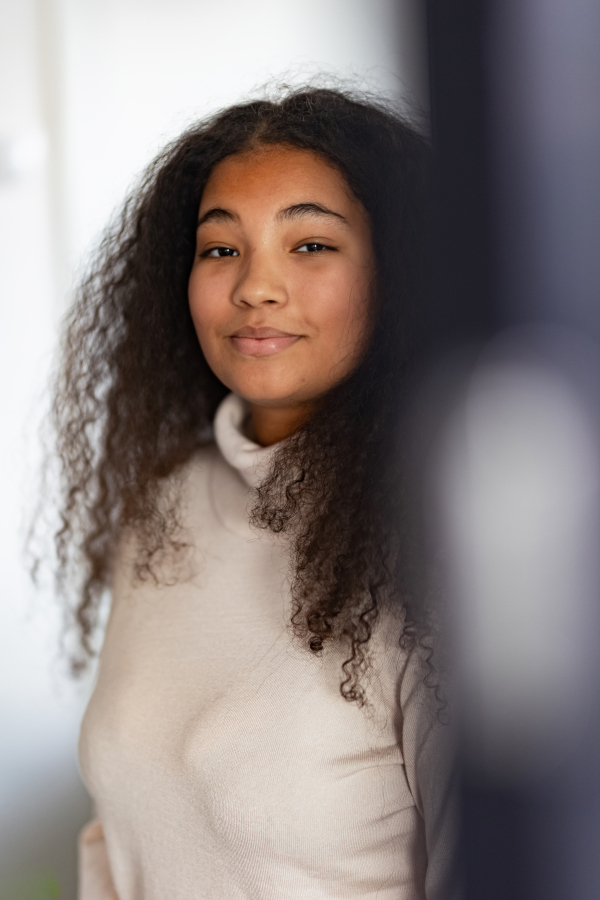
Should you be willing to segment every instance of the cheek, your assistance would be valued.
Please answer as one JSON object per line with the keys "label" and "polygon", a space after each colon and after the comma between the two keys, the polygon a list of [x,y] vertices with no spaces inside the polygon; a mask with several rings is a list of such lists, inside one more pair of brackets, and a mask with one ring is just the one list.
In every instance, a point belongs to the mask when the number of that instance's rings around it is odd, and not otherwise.
{"label": "cheek", "polygon": [[222,316],[225,305],[222,301],[221,296],[223,292],[217,280],[204,277],[198,270],[192,270],[188,286],[188,301],[191,314],[198,337],[205,350],[204,343],[209,341]]}
{"label": "cheek", "polygon": [[335,268],[299,285],[307,318],[317,327],[322,340],[327,342],[333,354],[337,350],[346,353],[356,345],[362,343],[363,336],[367,332],[370,315],[369,292],[369,280],[363,269],[353,266]]}

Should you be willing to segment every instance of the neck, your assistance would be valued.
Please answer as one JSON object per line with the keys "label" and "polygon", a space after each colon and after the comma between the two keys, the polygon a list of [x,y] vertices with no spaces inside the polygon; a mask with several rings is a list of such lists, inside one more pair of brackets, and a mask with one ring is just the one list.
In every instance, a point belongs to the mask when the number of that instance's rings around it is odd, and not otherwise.
{"label": "neck", "polygon": [[292,434],[308,419],[310,412],[308,405],[277,408],[266,407],[252,404],[251,409],[251,414],[253,437],[261,446],[269,446],[283,440]]}

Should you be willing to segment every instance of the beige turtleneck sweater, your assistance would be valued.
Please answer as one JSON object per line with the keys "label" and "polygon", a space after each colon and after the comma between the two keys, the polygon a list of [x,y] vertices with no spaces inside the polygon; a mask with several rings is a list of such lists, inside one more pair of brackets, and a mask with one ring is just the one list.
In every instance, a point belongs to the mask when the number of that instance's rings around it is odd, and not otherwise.
{"label": "beige turtleneck sweater", "polygon": [[80,900],[302,900],[437,900],[445,897],[453,834],[448,772],[448,735],[440,724],[416,654],[409,657],[398,648],[399,624],[388,615],[379,621],[371,642],[374,663],[365,687],[372,706],[367,711],[341,698],[339,687],[345,648],[329,647],[316,657],[290,637],[291,606],[285,544],[271,533],[252,531],[246,518],[250,491],[263,477],[275,448],[260,448],[242,434],[246,405],[232,393],[222,402],[215,420],[215,444],[201,451],[185,471],[182,482],[183,518],[194,553],[169,582],[136,581],[132,573],[133,549],[124,547],[116,569],[111,609],[96,684],[82,724],[79,753],[82,775],[96,805],[99,820],[84,832],[80,848]]}

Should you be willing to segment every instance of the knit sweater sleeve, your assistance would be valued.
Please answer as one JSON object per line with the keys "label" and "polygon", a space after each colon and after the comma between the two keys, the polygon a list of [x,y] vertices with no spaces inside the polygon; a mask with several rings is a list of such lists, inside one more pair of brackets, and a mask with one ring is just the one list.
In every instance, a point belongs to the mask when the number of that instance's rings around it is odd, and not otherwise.
{"label": "knit sweater sleeve", "polygon": [[399,683],[398,726],[397,730],[402,746],[407,779],[417,807],[424,821],[427,855],[428,860],[425,887],[426,900],[460,900],[460,892],[456,877],[456,847],[458,819],[454,728],[440,712],[440,706],[433,689],[425,684],[426,669],[415,650],[412,655]]}

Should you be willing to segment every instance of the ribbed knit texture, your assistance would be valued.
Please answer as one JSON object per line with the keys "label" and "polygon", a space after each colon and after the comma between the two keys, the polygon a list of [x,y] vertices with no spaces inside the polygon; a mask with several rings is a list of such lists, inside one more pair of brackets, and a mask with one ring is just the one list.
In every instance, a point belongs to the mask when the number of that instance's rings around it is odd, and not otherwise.
{"label": "ribbed knit texture", "polygon": [[416,654],[408,658],[398,647],[399,624],[393,616],[383,617],[373,637],[374,665],[367,683],[370,711],[343,700],[339,690],[345,648],[331,647],[317,657],[299,645],[290,632],[291,603],[285,543],[271,534],[251,530],[246,516],[252,489],[266,473],[274,448],[261,448],[242,435],[245,403],[231,394],[221,404],[215,422],[216,445],[202,450],[187,468],[182,484],[186,538],[195,547],[169,583],[135,582],[132,575],[133,544],[124,545],[116,569],[111,610],[96,686],[85,715],[80,736],[80,765],[105,833],[92,829],[95,842],[82,843],[80,900],[109,900],[112,882],[120,900],[405,900],[438,900],[444,893],[453,830],[448,793],[446,734],[439,724]]}

